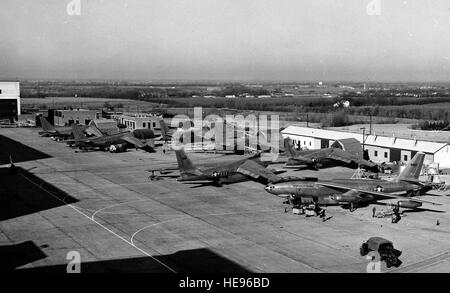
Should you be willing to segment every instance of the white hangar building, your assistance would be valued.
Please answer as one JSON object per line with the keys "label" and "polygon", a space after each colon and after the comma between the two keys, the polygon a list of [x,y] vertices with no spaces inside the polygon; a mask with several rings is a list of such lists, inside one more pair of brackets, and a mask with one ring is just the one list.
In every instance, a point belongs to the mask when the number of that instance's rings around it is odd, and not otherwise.
{"label": "white hangar building", "polygon": [[128,130],[143,129],[147,128],[153,130],[159,128],[159,121],[163,118],[152,114],[140,113],[125,113],[125,114],[118,116],[116,119],[119,123],[124,124]]}
{"label": "white hangar building", "polygon": [[[373,134],[371,135],[365,135],[364,149],[367,151],[371,160],[377,163],[388,162],[397,162],[408,163],[411,158],[418,152],[422,152],[426,154],[424,164],[438,163],[440,168],[450,168],[450,145],[446,143],[432,142],[420,140],[381,136]],[[293,140],[294,144],[297,148],[318,149],[330,147],[336,140],[350,138],[354,138],[363,143],[363,134],[320,129],[294,126],[289,126],[281,132],[284,137],[288,137]]]}
{"label": "white hangar building", "polygon": [[0,120],[6,119],[13,120],[17,120],[19,115],[21,115],[20,94],[20,82],[0,82]]}

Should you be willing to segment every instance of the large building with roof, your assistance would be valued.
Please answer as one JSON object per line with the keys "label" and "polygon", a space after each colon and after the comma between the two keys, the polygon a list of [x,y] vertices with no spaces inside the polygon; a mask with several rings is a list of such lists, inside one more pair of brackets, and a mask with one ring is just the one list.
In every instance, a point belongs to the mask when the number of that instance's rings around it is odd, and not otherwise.
{"label": "large building with roof", "polygon": [[140,113],[125,113],[115,118],[118,122],[126,126],[127,130],[144,129],[150,129],[152,130],[159,129],[159,122],[163,117],[152,114]]}
{"label": "large building with roof", "polygon": [[0,120],[17,120],[19,115],[21,115],[20,96],[20,82],[0,82]]}
{"label": "large building with roof", "polygon": [[62,126],[76,124],[87,125],[93,120],[100,118],[100,112],[96,110],[76,109],[71,109],[67,110],[54,110],[54,125],[58,126]]}
{"label": "large building with roof", "polygon": [[438,163],[440,168],[450,168],[450,145],[447,143],[431,142],[422,140],[380,136],[375,134],[369,135],[365,134],[363,140],[363,133],[353,133],[330,130],[293,126],[289,126],[281,132],[283,136],[291,138],[297,148],[315,149],[328,148],[337,140],[351,138],[355,138],[362,144],[364,143],[364,151],[368,154],[370,159],[376,163],[389,162],[408,163],[417,152],[421,152],[425,153],[425,164]]}

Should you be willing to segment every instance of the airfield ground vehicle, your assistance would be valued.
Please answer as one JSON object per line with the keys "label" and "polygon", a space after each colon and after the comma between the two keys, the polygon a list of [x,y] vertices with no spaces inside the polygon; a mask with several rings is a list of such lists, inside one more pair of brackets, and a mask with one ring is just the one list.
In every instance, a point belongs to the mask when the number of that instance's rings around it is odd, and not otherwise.
{"label": "airfield ground vehicle", "polygon": [[385,261],[387,268],[393,267],[399,267],[402,262],[398,258],[402,253],[402,252],[394,248],[393,243],[385,238],[379,237],[372,237],[362,244],[360,248],[360,252],[361,256],[367,255],[370,251],[374,251],[379,253],[380,257],[380,261]]}

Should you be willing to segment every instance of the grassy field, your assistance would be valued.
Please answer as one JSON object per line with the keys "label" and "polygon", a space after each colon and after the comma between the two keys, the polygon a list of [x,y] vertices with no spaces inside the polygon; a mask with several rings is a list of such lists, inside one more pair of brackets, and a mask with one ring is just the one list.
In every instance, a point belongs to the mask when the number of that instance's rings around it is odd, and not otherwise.
{"label": "grassy field", "polygon": [[[221,115],[238,113],[245,116],[249,114],[278,114],[283,121],[306,122],[307,118],[312,123],[319,123],[323,126],[336,126],[356,124],[368,124],[372,115],[372,122],[382,124],[418,124],[422,121],[450,121],[450,97],[437,95],[429,96],[427,90],[421,91],[417,84],[413,85],[378,84],[368,85],[368,89],[374,88],[356,97],[350,97],[351,104],[350,108],[334,108],[334,104],[345,100],[346,93],[361,91],[364,84],[358,83],[349,84],[333,83],[320,86],[316,83],[288,83],[268,82],[264,83],[250,82],[235,83],[219,82],[190,83],[176,82],[159,83],[143,82],[111,82],[42,81],[38,82],[21,82],[22,103],[24,110],[44,110],[50,108],[67,108],[106,109],[129,112],[166,111],[175,114],[187,114],[192,117],[193,107],[203,107],[204,115],[215,114]],[[270,93],[273,97],[265,98],[224,98],[225,93],[246,96],[256,96],[263,93]],[[417,97],[405,96],[393,96],[405,86],[404,92],[421,93]],[[213,98],[206,98],[202,96],[217,96]],[[445,88],[438,91],[445,94]]]}
{"label": "grassy field", "polygon": [[[442,142],[446,143],[450,142],[450,131],[432,131],[414,130],[410,128],[412,124],[397,123],[399,124],[372,124],[372,134],[391,137],[393,136],[401,138],[425,140],[429,141]],[[365,127],[367,134],[371,126],[368,124],[356,124],[351,126],[335,127],[328,128],[326,129],[357,133],[362,133],[362,130],[359,128]]]}

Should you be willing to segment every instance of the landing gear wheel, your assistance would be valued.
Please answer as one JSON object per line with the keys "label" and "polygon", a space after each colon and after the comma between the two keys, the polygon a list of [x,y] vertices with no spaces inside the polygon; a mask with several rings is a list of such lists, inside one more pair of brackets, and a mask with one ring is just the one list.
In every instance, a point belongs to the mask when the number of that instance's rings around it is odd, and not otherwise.
{"label": "landing gear wheel", "polygon": [[350,203],[350,210],[349,208],[350,212],[353,212],[357,209],[355,208],[353,203]]}

